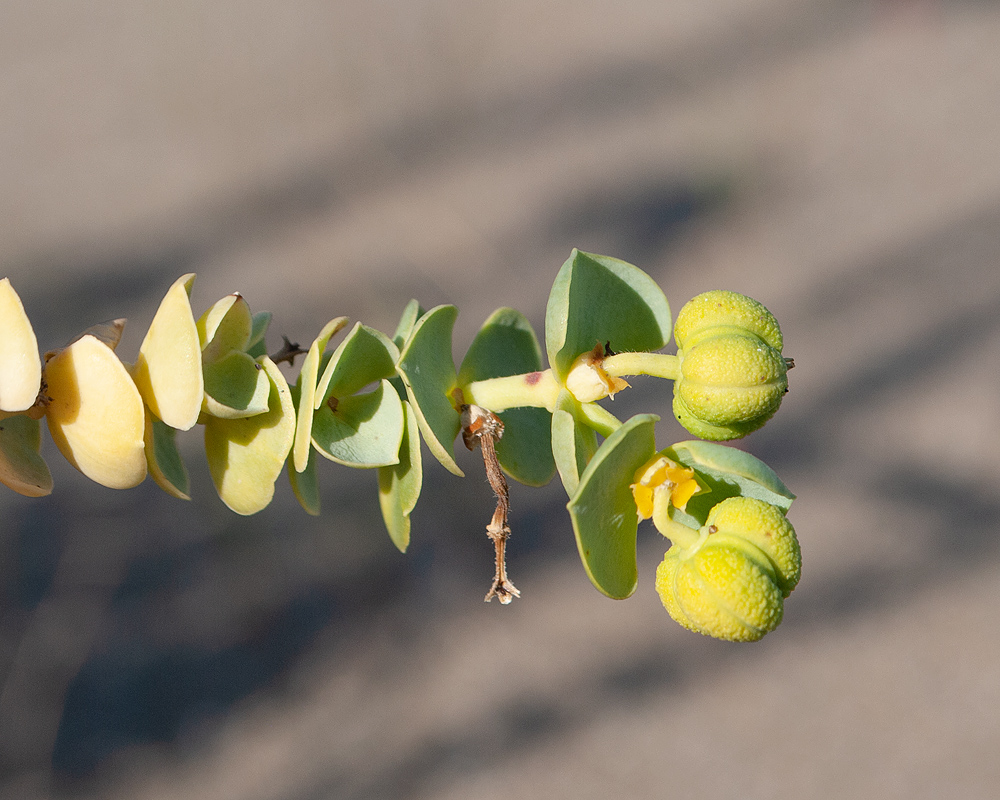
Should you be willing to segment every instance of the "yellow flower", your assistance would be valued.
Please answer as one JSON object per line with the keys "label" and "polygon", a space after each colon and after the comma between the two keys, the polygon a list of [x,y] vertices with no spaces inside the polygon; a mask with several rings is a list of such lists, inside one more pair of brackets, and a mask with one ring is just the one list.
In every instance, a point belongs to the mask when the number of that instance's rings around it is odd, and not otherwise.
{"label": "yellow flower", "polygon": [[694,475],[694,470],[683,466],[662,455],[658,454],[637,470],[634,476],[635,481],[631,486],[640,519],[652,518],[654,511],[654,497],[662,503],[668,503],[679,509],[683,510],[690,498],[702,490]]}

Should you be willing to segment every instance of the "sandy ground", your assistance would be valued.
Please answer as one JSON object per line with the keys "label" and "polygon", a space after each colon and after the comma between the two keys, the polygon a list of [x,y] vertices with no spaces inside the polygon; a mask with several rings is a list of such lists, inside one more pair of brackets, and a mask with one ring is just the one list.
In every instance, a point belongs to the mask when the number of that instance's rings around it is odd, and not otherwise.
{"label": "sandy ground", "polygon": [[[326,800],[332,798],[993,798],[1000,783],[1000,640],[995,611],[1000,593],[1000,269],[1000,8],[989,2],[818,0],[680,0],[649,2],[238,2],[107,3],[7,3],[0,10],[0,261],[49,349],[95,321],[128,314],[123,356],[132,357],[162,293],[178,275],[193,270],[197,311],[234,289],[275,314],[274,332],[308,342],[325,321],[343,313],[391,333],[405,301],[458,304],[457,358],[493,307],[515,305],[540,329],[549,283],[573,246],[636,262],[660,282],[675,308],[703,289],[729,287],[758,297],[779,317],[795,367],[789,395],[774,422],[739,445],[767,460],[799,496],[791,512],[806,564],[781,628],[758,645],[726,645],[683,631],[666,616],[651,586],[663,542],[651,528],[640,530],[640,589],[632,600],[614,603],[594,591],[579,565],[560,486],[513,489],[512,574],[524,596],[507,608],[481,602],[493,568],[483,528],[493,505],[471,457],[464,482],[430,464],[408,554],[395,552],[380,526],[373,475],[327,465],[321,518],[302,514],[282,478],[273,506],[248,520],[229,513],[212,493],[196,435],[184,440],[197,496],[185,505],[149,485],[123,493],[91,486],[47,448],[58,486],[50,499],[0,498],[0,795],[7,800],[71,796],[94,800]],[[648,381],[615,401],[615,413],[660,412],[659,442],[687,438],[669,416],[669,391]]]}

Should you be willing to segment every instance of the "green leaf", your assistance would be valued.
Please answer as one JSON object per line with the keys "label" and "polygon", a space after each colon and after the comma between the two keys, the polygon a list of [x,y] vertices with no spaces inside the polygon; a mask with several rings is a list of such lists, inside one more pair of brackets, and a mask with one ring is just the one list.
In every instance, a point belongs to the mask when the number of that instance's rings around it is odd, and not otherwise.
{"label": "green leaf", "polygon": [[350,395],[336,402],[336,411],[327,403],[315,412],[312,430],[312,442],[321,454],[338,463],[351,467],[368,468],[397,464],[404,424],[402,402],[387,380],[383,379],[374,392],[357,395]]}
{"label": "green leaf", "polygon": [[613,258],[580,252],[574,249],[570,257],[562,266],[553,284],[546,309],[545,328],[546,348],[550,364],[560,381],[564,381],[576,357],[606,342],[616,352],[645,352],[657,350],[666,344],[671,334],[671,317],[668,303],[661,289],[648,275],[636,267]]}
{"label": "green leaf", "polygon": [[638,515],[630,486],[638,469],[650,459],[655,451],[654,424],[659,419],[656,415],[644,414],[632,417],[606,439],[592,459],[580,479],[579,486],[567,505],[585,570],[596,588],[613,599],[624,599],[634,592],[637,582],[636,544]]}
{"label": "green leaf", "polygon": [[598,448],[597,438],[594,430],[578,421],[579,404],[567,390],[562,389],[558,397],[552,419],[551,438],[552,454],[567,495],[573,496],[578,486],[580,477]]}
{"label": "green leaf", "polygon": [[708,487],[708,492],[696,495],[689,500],[684,511],[672,509],[671,519],[697,528],[704,524],[712,507],[728,497],[741,496],[759,499],[787,511],[795,497],[787,488],[772,469],[759,459],[739,449],[707,441],[693,440],[675,444],[663,452],[667,457],[695,470],[699,480]]}
{"label": "green leaf", "polygon": [[238,350],[232,350],[220,359],[203,363],[205,396],[202,406],[203,411],[215,417],[229,419],[243,418],[265,413],[268,409],[270,382],[259,361]]}
{"label": "green leaf", "polygon": [[289,457],[287,470],[291,487],[295,496],[305,511],[312,516],[318,516],[320,512],[320,501],[317,468],[317,458],[316,451],[310,447],[305,468],[300,471],[294,468],[291,453]]}
{"label": "green leaf", "polygon": [[53,482],[49,469],[40,454],[41,435],[39,422],[25,415],[19,414],[0,419],[0,483],[25,496],[34,497],[46,496],[52,492]]}
{"label": "green leaf", "polygon": [[339,400],[356,393],[367,385],[395,375],[395,365],[399,355],[398,349],[383,333],[357,322],[352,330],[334,352],[317,384],[314,405],[317,409],[332,396]]}
{"label": "green leaf", "polygon": [[190,500],[190,484],[188,472],[176,445],[176,429],[158,419],[147,406],[145,410],[145,430],[144,443],[148,469],[150,474],[159,487],[177,499]]}
{"label": "green leaf", "polygon": [[312,424],[315,406],[314,401],[321,357],[331,337],[348,323],[348,318],[342,316],[329,321],[323,328],[311,345],[306,355],[295,386],[293,390],[293,398],[297,411],[296,433],[292,451],[292,467],[297,473],[305,470],[308,462],[311,440]]}
{"label": "green leaf", "polygon": [[405,307],[398,325],[393,337],[393,341],[398,349],[402,349],[409,337],[417,321],[425,312],[416,299],[411,299]]}
{"label": "green leaf", "polygon": [[410,539],[410,515],[416,505],[422,486],[422,469],[418,423],[414,412],[408,401],[403,401],[405,428],[399,452],[399,464],[382,467],[378,470],[379,501],[386,527],[392,541],[401,552],[406,552]]}
{"label": "green leaf", "polygon": [[225,419],[209,416],[205,422],[205,449],[211,475],[220,497],[227,506],[238,514],[249,515],[261,510],[269,504],[273,496],[275,480],[280,473],[293,442],[295,426],[295,413],[288,385],[279,369],[269,357],[263,355],[258,361],[270,384],[268,412],[247,418]]}
{"label": "green leaf", "polygon": [[266,333],[272,318],[271,312],[265,311],[252,314],[252,321],[251,332],[245,349],[248,354],[255,358],[260,356],[266,354]]}
{"label": "green leaf", "polygon": [[461,478],[465,475],[454,460],[452,447],[461,425],[459,412],[453,407],[450,395],[458,383],[452,355],[451,337],[458,310],[454,305],[441,305],[430,310],[418,320],[399,358],[397,370],[406,388],[408,398],[416,414],[420,430],[430,450],[446,469]]}
{"label": "green leaf", "polygon": [[142,343],[134,366],[130,369],[133,379],[145,403],[156,417],[176,429],[189,430],[197,421],[204,399],[204,386],[201,345],[189,298],[195,275],[190,272],[173,283],[161,302]]}
{"label": "green leaf", "polygon": [[[476,381],[542,371],[542,354],[537,338],[528,320],[519,312],[510,308],[499,308],[486,320],[470,346],[460,368],[458,382],[461,387]],[[551,447],[551,415],[545,408],[515,408],[497,414],[504,424],[503,436],[495,446],[501,466],[513,478],[527,485],[542,486],[550,481],[556,469]]]}
{"label": "green leaf", "polygon": [[196,324],[202,348],[202,358],[204,362],[214,361],[234,350],[243,351],[249,342],[253,326],[253,320],[248,304],[240,294],[234,293],[218,301],[202,315]]}

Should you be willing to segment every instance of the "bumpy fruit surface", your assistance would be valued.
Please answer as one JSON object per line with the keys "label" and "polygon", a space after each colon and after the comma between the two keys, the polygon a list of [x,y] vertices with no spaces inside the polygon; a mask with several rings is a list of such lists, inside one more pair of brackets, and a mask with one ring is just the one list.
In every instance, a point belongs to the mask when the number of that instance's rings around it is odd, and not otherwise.
{"label": "bumpy fruit surface", "polygon": [[676,417],[686,429],[703,439],[720,441],[742,437],[764,425],[776,412],[787,389],[787,364],[781,353],[783,341],[776,319],[759,302],[738,293],[720,290],[700,294],[682,308],[675,325],[675,331],[681,375],[674,385],[673,409]]}
{"label": "bumpy fruit surface", "polygon": [[733,497],[725,500],[716,505],[709,514],[707,524],[717,529],[715,536],[723,535],[741,538],[759,549],[766,555],[775,574],[777,584],[784,597],[788,596],[797,585],[801,574],[801,550],[793,526],[778,507],[763,501],[746,497]]}
{"label": "bumpy fruit surface", "polygon": [[713,508],[696,544],[689,547],[672,546],[657,569],[656,587],[664,606],[674,619],[688,629],[728,641],[756,641],[778,626],[783,616],[783,600],[798,582],[801,564],[800,550],[793,528],[776,507],[756,499],[737,497],[726,499]]}

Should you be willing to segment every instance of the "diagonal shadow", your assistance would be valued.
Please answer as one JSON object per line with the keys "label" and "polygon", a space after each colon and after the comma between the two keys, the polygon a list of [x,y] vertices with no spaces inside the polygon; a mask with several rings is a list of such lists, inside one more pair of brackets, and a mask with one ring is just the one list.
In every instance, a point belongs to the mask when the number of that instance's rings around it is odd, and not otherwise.
{"label": "diagonal shadow", "polygon": [[[167,236],[168,243],[95,258],[80,271],[74,255],[56,254],[21,268],[41,267],[42,280],[27,291],[31,305],[42,309],[39,326],[59,329],[68,308],[87,303],[113,314],[124,300],[151,299],[163,276],[180,274],[221,249],[250,242],[307,215],[318,213],[391,181],[413,177],[418,171],[485,146],[519,148],[550,129],[584,123],[593,114],[627,113],[655,99],[691,92],[730,78],[755,60],[772,59],[835,34],[856,21],[864,2],[805,5],[772,29],[733,33],[701,51],[681,53],[662,63],[636,62],[593,72],[473,109],[460,105],[414,120],[262,185],[245,197],[224,199],[203,214],[203,224]],[[350,604],[332,591],[295,595],[248,641],[216,650],[137,654],[124,647],[115,659],[96,652],[70,687],[56,751],[57,768],[84,775],[112,750],[138,742],[171,739],[193,718],[215,714],[282,674],[317,632],[358,621],[374,607],[399,601],[412,583],[384,565],[356,573],[345,585],[345,593],[358,592]],[[919,341],[861,362],[858,373],[803,410],[790,406],[752,442],[755,450],[780,470],[818,469],[830,442],[849,413],[876,401],[882,394],[917,385],[955,352],[970,352],[997,331],[999,298],[982,296],[965,309],[966,317],[927,326]],[[555,697],[500,708],[498,731],[479,737],[467,730],[428,744],[406,761],[392,764],[368,786],[350,789],[356,797],[406,794],[459,761],[493,749],[497,760],[530,743],[587,723],[594,716]],[[618,199],[624,208],[617,218],[602,200],[579,205],[559,223],[583,235],[605,227],[650,254],[662,248],[676,226],[715,207],[717,195],[663,182]],[[871,569],[811,590],[800,606],[809,626],[903,601],[939,578],[928,558],[917,574]],[[594,677],[595,714],[648,692],[674,691],[689,677],[698,657],[653,646],[626,670],[611,666]],[[810,299],[817,315],[856,306],[883,283],[880,275],[913,276],[904,263],[930,242],[947,251],[963,236],[960,225],[937,232],[884,268],[864,264],[844,286],[819,286]],[[958,549],[945,547],[945,526],[939,533],[940,550],[960,569],[972,557],[996,558],[987,533],[997,522],[996,509],[982,496],[961,499],[979,504],[973,534]],[[525,530],[525,540],[546,541],[544,530],[565,530],[565,511],[557,500]],[[887,497],[904,497],[929,476],[901,471],[883,488]],[[430,487],[423,507],[448,506],[451,487]],[[466,515],[443,514],[442,526],[457,531],[472,527]],[[74,273],[54,297],[44,285],[71,265]],[[968,224],[999,229],[993,211]],[[113,712],[92,728],[96,702]],[[145,729],[135,708],[153,710]],[[184,556],[198,561],[206,552],[198,545]],[[128,586],[147,588],[146,579],[136,574]],[[565,551],[542,549],[540,554],[555,559]],[[115,717],[115,706],[126,701],[131,707]],[[152,569],[160,581],[176,574]]]}
{"label": "diagonal shadow", "polygon": [[[38,327],[64,338],[75,334],[75,313],[86,306],[100,319],[115,317],[124,302],[153,301],[165,278],[196,270],[197,265],[228,249],[249,247],[306,218],[322,215],[389,185],[411,182],[429,168],[477,156],[484,150],[519,152],[563,129],[580,129],[597,119],[624,118],[658,104],[709,90],[760,64],[785,59],[851,32],[866,22],[867,0],[812,1],[742,27],[723,27],[713,38],[675,49],[662,59],[623,56],[613,64],[602,60],[571,75],[482,99],[454,98],[377,130],[362,132],[355,141],[304,160],[301,164],[190,211],[184,222],[146,236],[146,243],[101,252],[81,245],[38,255],[22,263],[7,264],[8,272],[33,276],[33,284],[17,288]],[[712,188],[682,186],[675,197],[665,197],[634,198],[629,221],[640,241],[652,239],[672,221],[659,216],[684,214],[691,203],[711,202]],[[600,213],[600,207],[583,208],[581,214]]]}

